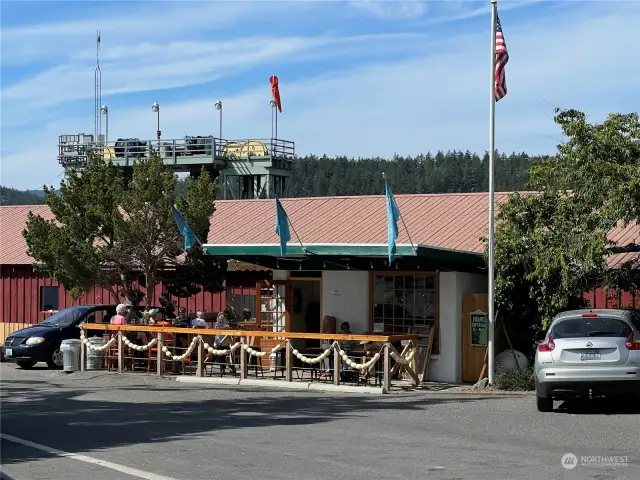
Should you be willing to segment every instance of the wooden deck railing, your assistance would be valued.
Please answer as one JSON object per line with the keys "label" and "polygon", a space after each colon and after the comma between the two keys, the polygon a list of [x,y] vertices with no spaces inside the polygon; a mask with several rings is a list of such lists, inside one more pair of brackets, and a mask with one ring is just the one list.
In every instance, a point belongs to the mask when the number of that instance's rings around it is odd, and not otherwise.
{"label": "wooden deck railing", "polygon": [[[390,391],[392,374],[391,361],[392,357],[410,375],[416,386],[420,383],[415,371],[415,355],[410,354],[403,358],[391,343],[404,341],[410,345],[405,351],[410,352],[413,347],[414,354],[418,343],[419,335],[385,335],[329,334],[243,330],[222,330],[198,328],[188,328],[133,325],[81,324],[82,331],[91,331],[112,332],[116,334],[118,362],[118,373],[123,371],[125,345],[123,339],[127,332],[145,332],[150,339],[155,335],[157,352],[157,374],[162,375],[164,362],[171,360],[163,358],[163,335],[172,334],[181,334],[197,338],[197,376],[203,376],[205,356],[204,341],[201,337],[226,336],[235,337],[240,345],[240,380],[247,380],[248,370],[247,355],[255,354],[251,347],[249,339],[262,338],[275,339],[284,344],[285,352],[284,358],[285,380],[289,382],[293,381],[293,358],[294,348],[289,341],[294,339],[317,340],[325,340],[333,351],[333,383],[338,386],[341,381],[341,366],[346,354],[338,345],[343,341],[356,341],[382,344],[378,361],[382,360],[382,388],[384,392]],[[86,370],[86,345],[82,342],[81,369]],[[268,354],[263,352],[261,356]]]}

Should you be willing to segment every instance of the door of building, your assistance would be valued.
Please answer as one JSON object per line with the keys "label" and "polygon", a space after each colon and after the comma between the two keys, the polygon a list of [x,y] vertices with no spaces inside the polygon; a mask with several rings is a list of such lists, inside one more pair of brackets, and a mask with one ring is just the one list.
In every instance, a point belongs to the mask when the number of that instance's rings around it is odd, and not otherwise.
{"label": "door of building", "polygon": [[463,296],[462,303],[462,382],[477,382],[484,366],[485,356],[487,350],[488,330],[488,294],[478,293],[476,294],[467,294]]}
{"label": "door of building", "polygon": [[[291,331],[291,285],[289,280],[260,280],[256,286],[256,320],[259,331],[276,332],[287,332]],[[260,338],[258,343],[262,351],[269,351],[278,344],[282,340],[275,336],[268,338]],[[268,365],[269,359],[269,355],[265,355],[261,360],[263,366]]]}

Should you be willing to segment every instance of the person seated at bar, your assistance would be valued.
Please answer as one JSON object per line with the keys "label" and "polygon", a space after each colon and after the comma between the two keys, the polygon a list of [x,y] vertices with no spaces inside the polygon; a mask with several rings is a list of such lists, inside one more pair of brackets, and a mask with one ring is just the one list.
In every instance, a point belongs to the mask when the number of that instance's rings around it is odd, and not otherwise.
{"label": "person seated at bar", "polygon": [[[364,352],[363,360],[362,358],[363,363],[368,361],[377,353],[381,353],[383,348],[384,344],[383,342],[375,342],[367,340],[360,341],[360,346]],[[362,372],[364,376],[368,375],[376,369],[375,363]],[[372,335],[372,332],[364,332],[363,335]]]}
{"label": "person seated at bar", "polygon": [[[219,349],[225,349],[231,346],[231,337],[228,335],[216,335],[214,339],[214,348]],[[219,330],[223,330],[230,329],[227,316],[225,313],[222,312],[218,314],[215,325],[214,324],[214,329]],[[228,359],[228,355],[226,355],[221,357],[222,369],[223,373]],[[235,366],[231,365],[230,364],[230,368],[234,375],[236,374]]]}
{"label": "person seated at bar", "polygon": [[[350,351],[358,349],[360,343],[356,340],[339,340],[338,342],[344,351],[348,353]],[[345,321],[346,322],[342,322],[340,329],[341,329],[340,333],[344,335],[351,335],[352,333],[350,329],[350,323]]]}
{"label": "person seated at bar", "polygon": [[252,316],[251,312],[252,311],[248,308],[244,308],[242,312],[242,322],[254,322],[257,320]]}
{"label": "person seated at bar", "polygon": [[124,304],[119,304],[116,308],[116,314],[110,320],[110,325],[126,325],[128,324],[126,316],[128,312],[128,307]]}
{"label": "person seated at bar", "polygon": [[[214,324],[214,329],[218,330],[222,330],[229,329],[229,325],[226,314],[222,312],[218,314],[215,325]],[[230,345],[230,337],[226,335],[216,335],[214,341],[214,345],[216,348],[221,347],[225,347]]]}
{"label": "person seated at bar", "polygon": [[192,328],[206,328],[206,329],[210,328],[208,323],[207,322],[204,318],[204,313],[200,311],[198,311],[195,319],[191,320],[190,324]]}
{"label": "person seated at bar", "polygon": [[180,307],[178,310],[178,316],[173,320],[173,324],[176,326],[181,327],[187,327],[191,326],[191,320],[188,315],[187,313],[187,309],[184,307]]}

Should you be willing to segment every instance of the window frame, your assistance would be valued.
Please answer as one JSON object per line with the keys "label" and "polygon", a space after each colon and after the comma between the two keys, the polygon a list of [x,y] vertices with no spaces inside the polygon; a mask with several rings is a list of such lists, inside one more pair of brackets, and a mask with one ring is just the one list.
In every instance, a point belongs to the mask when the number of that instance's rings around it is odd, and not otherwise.
{"label": "window frame", "polygon": [[[417,277],[415,276],[431,277],[433,281],[434,315],[434,338],[431,353],[433,355],[438,355],[440,352],[440,334],[439,301],[439,272],[423,271],[374,271],[370,273],[369,280],[370,284],[369,293],[369,331],[373,333],[375,301],[375,281],[377,276],[408,277]],[[406,334],[408,332],[402,332]]]}
{"label": "window frame", "polygon": [[[44,312],[59,311],[60,309],[60,297],[59,299],[60,291],[60,285],[40,285],[39,290],[39,308],[40,312]],[[52,305],[52,309],[45,309],[45,294],[44,296],[45,289],[51,289],[51,290],[55,289],[55,305]]]}

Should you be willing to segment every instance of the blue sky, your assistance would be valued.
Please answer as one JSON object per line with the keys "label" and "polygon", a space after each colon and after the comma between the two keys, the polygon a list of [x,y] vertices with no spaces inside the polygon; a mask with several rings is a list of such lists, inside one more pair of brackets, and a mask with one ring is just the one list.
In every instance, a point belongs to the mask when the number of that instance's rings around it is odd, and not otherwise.
{"label": "blue sky", "polygon": [[[109,140],[123,137],[155,138],[156,124],[150,105],[160,103],[163,138],[218,134],[218,116],[213,103],[223,101],[223,137],[228,138],[269,138],[271,131],[269,75],[279,75],[283,110],[279,118],[279,137],[295,141],[298,153],[359,156],[413,155],[435,150],[464,149],[481,152],[488,148],[489,1],[452,0],[440,1],[239,1],[151,2],[56,2],[2,1],[2,134],[0,183],[18,188],[37,188],[60,181],[61,169],[56,161],[58,134],[93,133],[95,31],[101,29],[102,103],[109,106]],[[640,1],[581,1],[501,0],[498,8],[511,59],[507,67],[508,96],[497,104],[496,145],[499,150],[550,154],[562,138],[552,120],[554,106],[584,110],[594,122],[602,120],[610,111],[640,111]]]}

